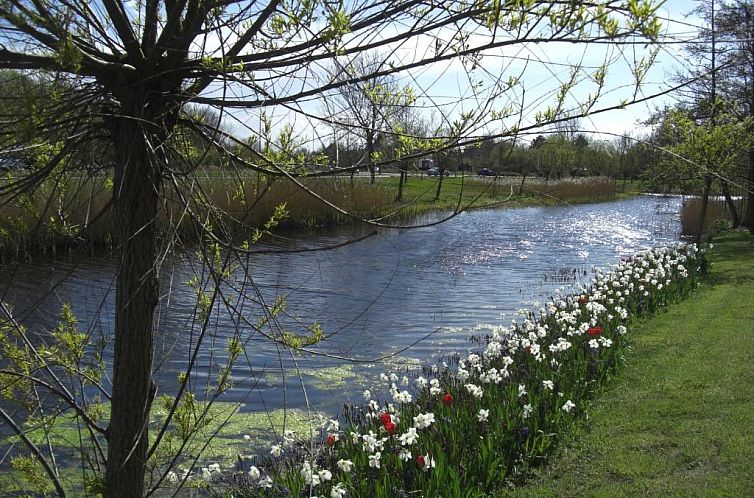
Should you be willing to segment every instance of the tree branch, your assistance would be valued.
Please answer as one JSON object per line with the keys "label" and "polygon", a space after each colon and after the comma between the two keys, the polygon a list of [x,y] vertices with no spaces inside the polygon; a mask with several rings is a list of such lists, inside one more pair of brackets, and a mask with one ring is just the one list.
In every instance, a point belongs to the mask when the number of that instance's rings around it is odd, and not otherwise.
{"label": "tree branch", "polygon": [[49,477],[52,481],[55,488],[59,496],[64,498],[66,495],[65,491],[59,478],[45,457],[33,442],[27,437],[23,431],[7,413],[0,406],[0,417],[10,426],[41,464]]}
{"label": "tree branch", "polygon": [[141,64],[144,60],[144,55],[137,39],[132,29],[128,18],[122,5],[119,0],[101,0],[117,32],[120,37],[126,51],[133,62]]}

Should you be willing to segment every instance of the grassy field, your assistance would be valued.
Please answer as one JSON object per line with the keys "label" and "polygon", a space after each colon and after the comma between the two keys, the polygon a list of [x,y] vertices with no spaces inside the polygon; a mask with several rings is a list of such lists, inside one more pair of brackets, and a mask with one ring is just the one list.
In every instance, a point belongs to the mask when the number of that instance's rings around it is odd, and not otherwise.
{"label": "grassy field", "polygon": [[711,255],[711,272],[700,291],[692,297],[634,325],[634,345],[621,372],[607,390],[599,394],[588,410],[588,418],[574,430],[558,454],[524,486],[514,491],[503,491],[497,496],[518,497],[710,496],[733,497],[754,496],[754,311],[754,237],[739,231],[718,237]]}
{"label": "grassy field", "polygon": [[[471,175],[466,177],[454,176],[444,178],[440,192],[440,197],[436,198],[439,177],[415,176],[410,177],[404,188],[403,203],[408,211],[425,212],[435,210],[452,210],[457,208],[474,207],[549,205],[568,203],[596,202],[615,199],[623,195],[622,184],[617,184],[612,180],[604,178],[592,178],[545,182],[543,178],[528,178],[521,187],[521,177],[501,177],[494,180]],[[389,191],[398,193],[397,178],[383,178],[381,180]],[[629,193],[637,193],[637,190],[629,189]]]}

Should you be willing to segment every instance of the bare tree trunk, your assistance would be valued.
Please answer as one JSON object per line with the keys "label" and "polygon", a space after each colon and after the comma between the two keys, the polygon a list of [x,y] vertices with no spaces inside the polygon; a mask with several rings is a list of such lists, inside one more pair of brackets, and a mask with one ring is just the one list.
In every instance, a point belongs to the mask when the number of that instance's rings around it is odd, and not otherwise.
{"label": "bare tree trunk", "polygon": [[708,173],[704,176],[705,181],[702,199],[702,204],[701,211],[697,233],[695,239],[695,241],[698,245],[702,239],[707,209],[710,190],[712,179],[712,175]]}
{"label": "bare tree trunk", "polygon": [[398,192],[395,200],[397,201],[401,201],[402,200],[403,190],[403,186],[407,178],[407,173],[403,166],[401,164],[400,169],[400,174],[399,179]]}
{"label": "bare tree trunk", "polygon": [[745,227],[754,235],[754,148],[749,150],[749,159],[747,180],[746,208],[742,224]]}
{"label": "bare tree trunk", "polygon": [[527,172],[524,172],[522,178],[521,182],[519,186],[518,194],[519,196],[523,194],[522,193],[525,181],[527,176]]}
{"label": "bare tree trunk", "polygon": [[445,169],[440,167],[439,172],[439,180],[434,201],[435,201],[439,200],[443,181],[445,174]]}
{"label": "bare tree trunk", "polygon": [[727,206],[731,216],[733,228],[738,228],[740,225],[740,219],[738,214],[737,209],[732,199],[728,183],[724,180],[722,183],[722,190],[725,200]]}
{"label": "bare tree trunk", "polygon": [[151,160],[143,126],[139,121],[123,120],[117,127],[116,141],[120,161],[116,167],[113,193],[117,235],[120,246],[116,285],[115,330],[111,416],[108,430],[107,497],[143,497],[147,458],[149,413],[155,389],[152,378],[153,340],[153,317],[158,298],[159,283],[155,266],[157,254],[156,221],[160,183],[160,171]]}
{"label": "bare tree trunk", "polygon": [[375,180],[374,150],[375,149],[374,138],[372,134],[367,134],[367,140],[366,138],[367,145],[368,163],[368,168],[370,175],[370,184],[374,184]]}

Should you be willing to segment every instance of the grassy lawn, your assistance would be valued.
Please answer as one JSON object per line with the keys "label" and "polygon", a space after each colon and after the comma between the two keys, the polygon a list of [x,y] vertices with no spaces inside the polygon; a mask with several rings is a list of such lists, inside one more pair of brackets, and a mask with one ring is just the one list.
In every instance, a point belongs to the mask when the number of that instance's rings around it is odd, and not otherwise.
{"label": "grassy lawn", "polygon": [[[403,203],[407,212],[424,212],[436,210],[453,210],[460,204],[460,208],[473,207],[516,207],[538,205],[554,205],[568,203],[596,202],[616,199],[629,195],[636,195],[639,189],[633,184],[629,184],[624,193],[623,183],[607,179],[571,179],[564,181],[550,181],[546,183],[543,178],[527,178],[519,196],[521,177],[499,177],[494,181],[490,178],[483,178],[472,174],[464,178],[460,176],[450,176],[443,179],[439,198],[435,199],[439,177],[411,176],[404,187]],[[379,178],[378,182],[396,195],[398,190],[398,177]]]}
{"label": "grassy lawn", "polygon": [[754,496],[754,303],[754,239],[750,234],[732,233],[717,238],[712,252],[710,275],[696,295],[634,325],[632,332],[634,343],[623,368],[605,391],[598,394],[588,410],[588,417],[566,439],[559,453],[524,486],[514,491],[501,492],[498,496],[684,496]]}

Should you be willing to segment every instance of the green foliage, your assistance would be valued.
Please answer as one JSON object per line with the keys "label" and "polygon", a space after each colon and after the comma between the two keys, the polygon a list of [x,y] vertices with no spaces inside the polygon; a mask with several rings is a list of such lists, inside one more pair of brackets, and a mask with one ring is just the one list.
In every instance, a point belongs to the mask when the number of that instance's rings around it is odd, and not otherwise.
{"label": "green foliage", "polygon": [[23,478],[27,480],[30,488],[45,496],[54,491],[48,477],[37,459],[32,456],[16,456],[11,458],[11,468],[20,473]]}
{"label": "green foliage", "polygon": [[294,349],[299,349],[316,344],[325,339],[325,334],[319,323],[316,322],[308,327],[308,334],[298,334],[288,331],[281,332],[280,337],[280,342],[287,347]]}
{"label": "green foliage", "polygon": [[660,153],[645,173],[648,178],[662,184],[679,187],[685,191],[701,184],[704,173],[709,172],[719,178],[728,180],[739,175],[739,170],[746,153],[753,142],[750,130],[754,121],[750,118],[741,119],[728,112],[718,112],[715,121],[697,118],[689,109],[678,107],[666,109],[656,116],[657,127],[652,141],[666,149],[670,153]]}
{"label": "green foliage", "polygon": [[[94,441],[102,443],[101,436],[96,433],[98,423],[105,418],[104,408],[98,397],[89,394],[100,385],[104,370],[102,355],[103,344],[96,344],[88,333],[79,332],[76,318],[69,304],[62,305],[59,323],[49,334],[45,342],[35,345],[25,328],[14,321],[8,312],[0,322],[0,356],[3,360],[3,370],[0,376],[0,396],[27,408],[30,414],[21,425],[25,437],[43,451],[38,457],[29,451],[19,453],[11,459],[11,466],[25,478],[31,489],[43,494],[50,492],[52,483],[38,458],[52,458],[51,451],[56,452],[63,448],[76,448],[84,461],[93,464],[79,470],[84,480],[97,481],[96,462],[100,461]],[[20,437],[15,434],[4,438],[3,444],[18,444]],[[60,397],[52,410],[47,400],[51,392]],[[93,430],[81,432],[87,425]]]}
{"label": "green foliage", "polygon": [[338,40],[351,31],[351,19],[349,14],[343,10],[334,10],[329,13],[327,21],[329,26],[328,29],[323,36],[327,41]]}

